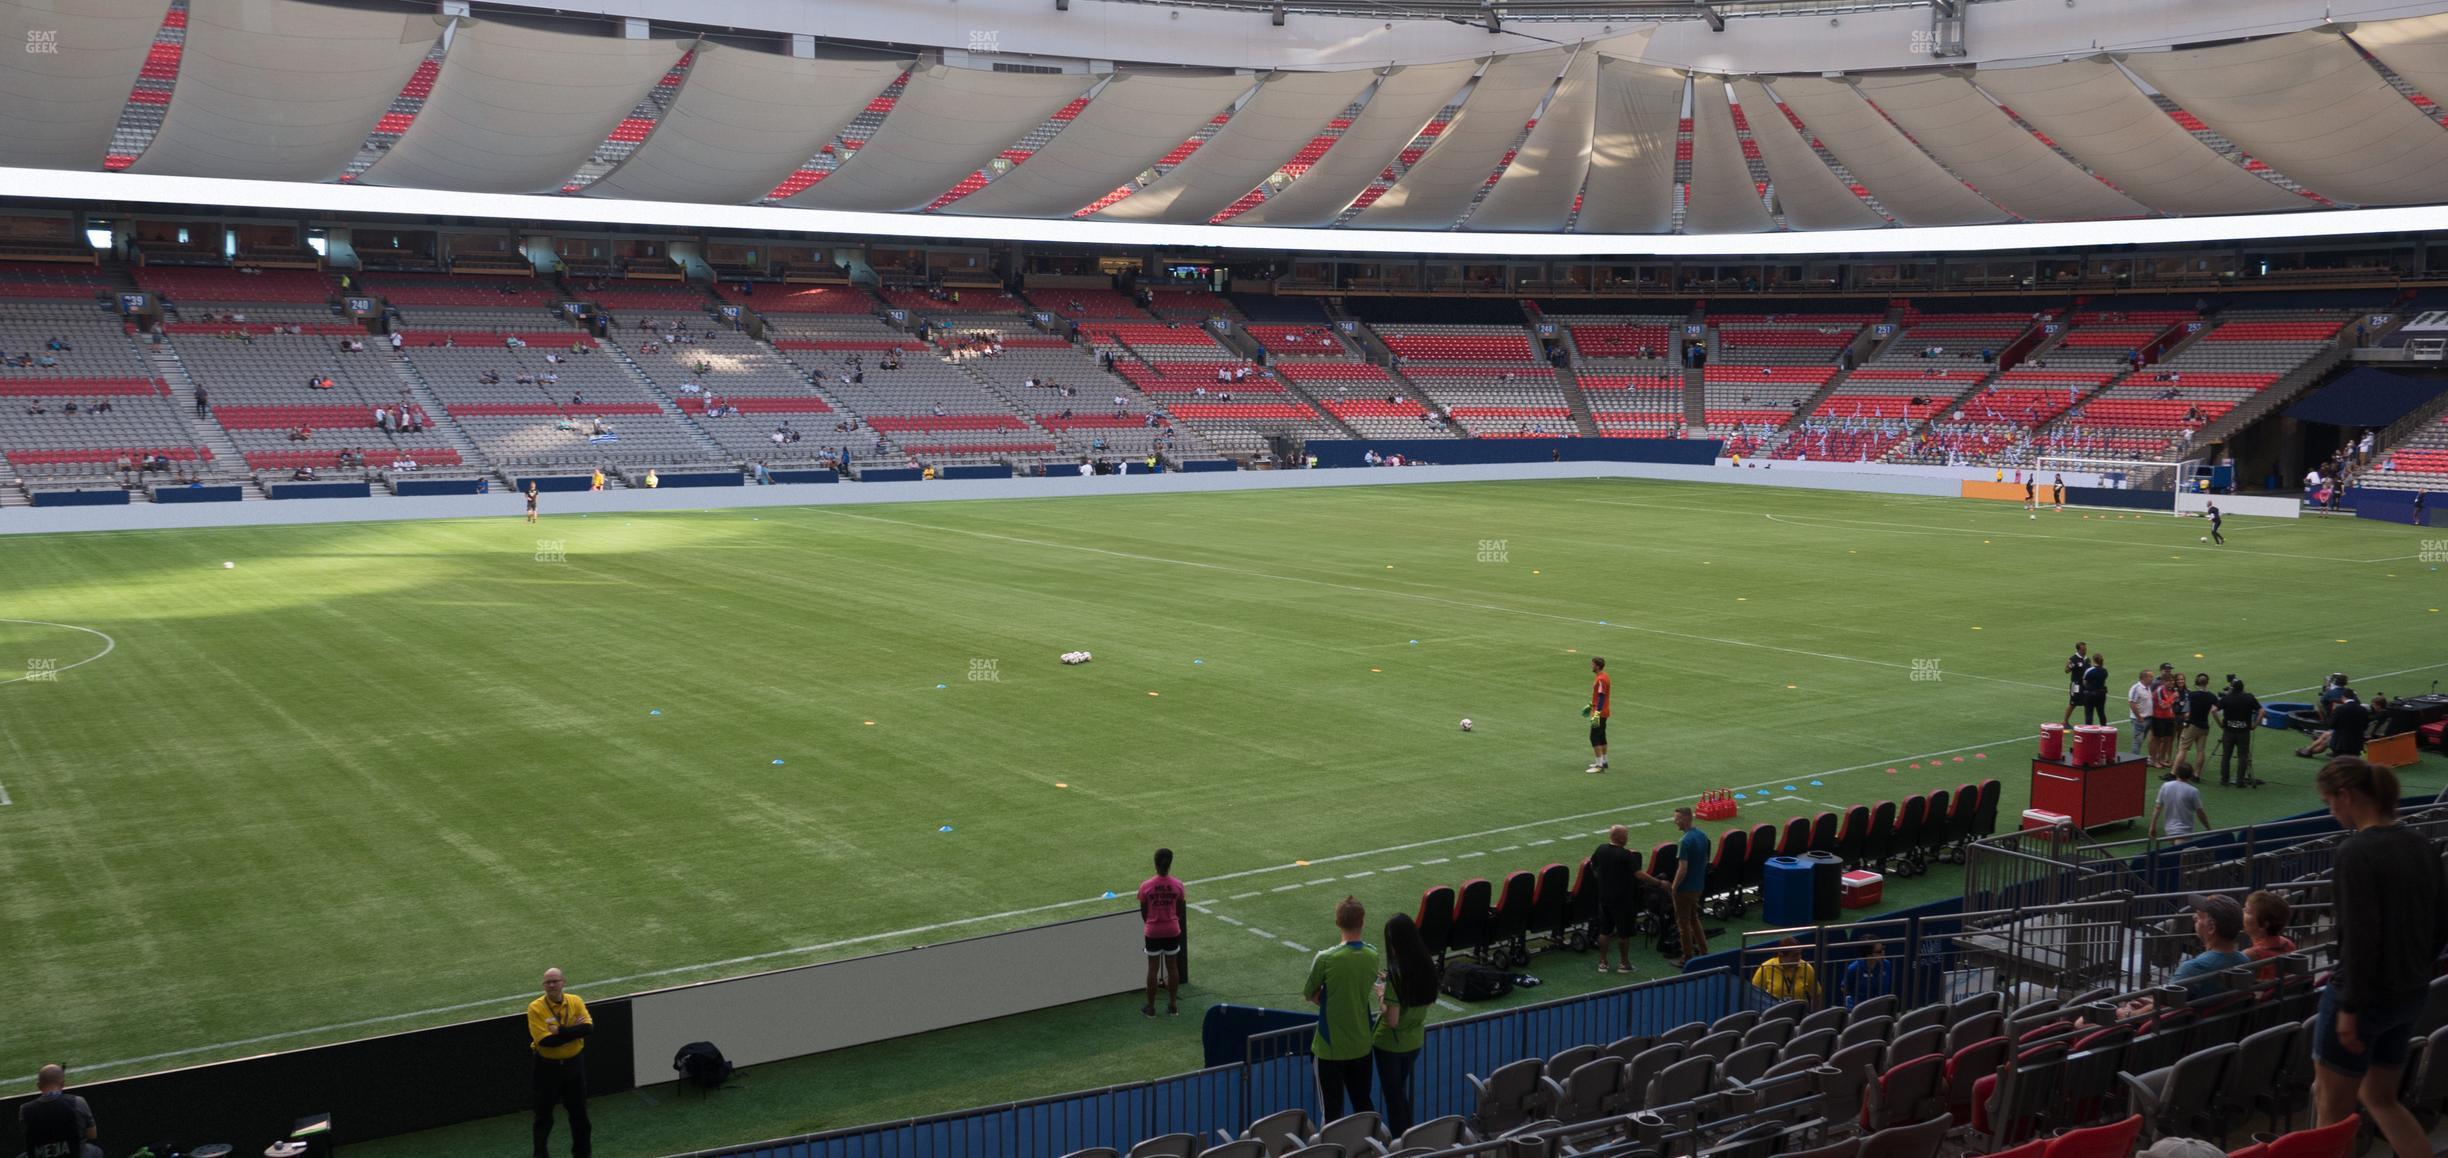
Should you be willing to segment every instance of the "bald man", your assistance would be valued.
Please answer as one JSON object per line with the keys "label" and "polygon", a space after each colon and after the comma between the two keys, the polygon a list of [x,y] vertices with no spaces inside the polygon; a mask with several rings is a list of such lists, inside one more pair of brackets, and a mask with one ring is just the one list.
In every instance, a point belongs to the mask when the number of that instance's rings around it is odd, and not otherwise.
{"label": "bald man", "polygon": [[[1608,841],[1595,849],[1588,861],[1588,871],[1594,876],[1599,900],[1596,934],[1599,958],[1598,972],[1633,972],[1630,956],[1638,900],[1636,878],[1639,858],[1628,849],[1628,829],[1619,823],[1609,830]],[[1620,969],[1611,969],[1606,956],[1610,937],[1616,943]]]}
{"label": "bald man", "polygon": [[96,1141],[97,1131],[91,1109],[82,1097],[65,1092],[65,1069],[59,1064],[41,1066],[37,1076],[38,1096],[20,1106],[21,1131],[26,1148],[26,1158],[102,1158],[103,1152]]}
{"label": "bald man", "polygon": [[543,975],[543,995],[531,1002],[526,1011],[534,1064],[533,1158],[547,1158],[556,1103],[567,1111],[570,1124],[573,1158],[591,1158],[591,1126],[587,1108],[582,1051],[593,1024],[581,997],[565,991],[563,973],[557,968],[548,968]]}

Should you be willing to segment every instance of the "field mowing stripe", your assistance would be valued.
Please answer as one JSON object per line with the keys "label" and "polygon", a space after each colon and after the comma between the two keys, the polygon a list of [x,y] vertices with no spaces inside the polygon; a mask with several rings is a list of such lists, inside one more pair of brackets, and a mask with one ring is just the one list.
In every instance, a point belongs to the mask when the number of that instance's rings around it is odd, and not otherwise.
{"label": "field mowing stripe", "polygon": [[[829,508],[808,508],[812,513],[1060,550],[1074,551],[1137,561],[1206,570],[1250,578],[1265,579],[1357,593],[1380,599],[1391,597],[1479,611],[1520,616],[1589,627],[1602,627],[1689,641],[1906,670],[1910,664],[1631,624],[1508,607],[1503,605],[1240,568],[1222,564],[1172,558],[954,527],[947,527],[865,515]],[[2063,685],[1951,672],[1967,679],[2053,691],[2061,690]],[[1585,502],[1606,502],[1602,500],[1575,500]]]}
{"label": "field mowing stripe", "polygon": [[8,795],[4,785],[0,785],[0,807],[11,806],[13,802]]}
{"label": "field mowing stripe", "polygon": [[[1929,536],[1974,536],[2048,540],[2080,543],[2090,546],[2115,546],[2142,549],[2161,549],[2247,555],[2305,561],[2339,562],[2328,556],[2256,550],[2230,547],[2106,540],[2027,532],[1986,530],[1975,528],[1950,528],[1928,525],[1833,519],[1820,516],[1791,516],[1768,513],[1763,516],[1771,521],[1807,528],[1827,523],[1887,530],[1891,532]],[[1627,506],[1641,505],[1594,499],[1584,499],[1575,501]],[[2391,561],[2384,560],[2345,560],[2358,563]]]}
{"label": "field mowing stripe", "polygon": [[1464,1007],[1444,997],[1439,997],[1436,1002],[1437,1006],[1456,1013],[1463,1013],[1468,1011]]}
{"label": "field mowing stripe", "polygon": [[[600,979],[592,985],[611,987],[915,936],[950,929],[1102,903],[1103,897],[1086,897],[819,943]],[[227,1051],[306,1036],[327,1034],[475,1010],[512,1008],[530,996],[524,993],[267,1034],[124,1059],[80,1063],[81,1072],[106,1072],[194,1055]],[[1389,854],[1676,803],[1687,798],[1679,796],[1382,848],[1310,859],[1314,865]],[[1897,760],[1916,760],[2031,740],[2029,732],[2006,739],[1876,761],[1813,773],[1793,773],[1759,784],[1741,786],[1740,790],[1770,786],[1803,775],[1823,777],[1884,766]],[[1301,866],[1277,864],[1184,882],[1191,885],[1206,885],[1274,873]],[[2363,677],[2372,680],[2444,668],[2446,661]],[[21,1085],[34,1081],[33,1074],[0,1080],[0,1085]],[[2305,687],[2268,693],[2277,697],[2318,689]],[[1442,865],[1455,858],[1421,859],[1419,865]],[[1233,900],[1259,896],[1253,892],[1236,895]],[[1654,822],[1642,821],[1626,827],[1644,827]]]}

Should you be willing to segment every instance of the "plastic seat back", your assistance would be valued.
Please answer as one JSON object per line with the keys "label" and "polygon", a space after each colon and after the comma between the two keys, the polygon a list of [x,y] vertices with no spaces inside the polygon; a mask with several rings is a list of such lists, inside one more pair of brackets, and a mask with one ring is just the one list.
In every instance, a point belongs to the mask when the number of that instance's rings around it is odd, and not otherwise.
{"label": "plastic seat back", "polygon": [[1451,886],[1436,886],[1423,891],[1415,921],[1421,937],[1431,955],[1440,959],[1451,949],[1451,937],[1457,905],[1456,891]]}
{"label": "plastic seat back", "polygon": [[1570,923],[1573,877],[1572,870],[1563,864],[1550,864],[1541,869],[1537,876],[1530,926],[1533,934],[1561,942]]}
{"label": "plastic seat back", "polygon": [[1475,878],[1463,883],[1458,892],[1449,935],[1448,951],[1477,955],[1483,953],[1490,942],[1490,914],[1493,897],[1493,884],[1484,878]]}

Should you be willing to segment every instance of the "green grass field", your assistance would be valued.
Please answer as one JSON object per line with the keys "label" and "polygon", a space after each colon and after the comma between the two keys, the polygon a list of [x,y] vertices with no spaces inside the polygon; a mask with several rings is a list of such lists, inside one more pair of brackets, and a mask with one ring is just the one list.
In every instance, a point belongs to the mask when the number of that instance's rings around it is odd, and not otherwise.
{"label": "green grass field", "polygon": [[[2347,669],[2364,692],[2418,692],[2448,672],[2448,587],[2412,527],[2231,519],[2229,546],[2209,548],[2196,520],[1728,486],[1562,481],[588,517],[570,496],[538,528],[503,519],[13,538],[0,545],[0,679],[0,710],[0,930],[13,970],[0,1002],[0,1078],[63,1059],[89,1079],[514,1011],[549,964],[590,997],[948,939],[1119,907],[1159,843],[1173,846],[1196,903],[1197,978],[1180,1021],[1146,1024],[1129,997],[772,1067],[710,1105],[635,1094],[598,1104],[601,1154],[642,1155],[1180,1071],[1198,1065],[1195,1013],[1214,1001],[1286,1005],[1344,892],[1387,915],[1431,885],[1582,856],[1609,821],[1634,822],[1636,847],[1664,839],[1667,809],[1705,787],[1769,785],[1799,801],[1745,802],[1746,825],[1996,774],[2019,812],[2034,726],[2063,708],[2058,663],[2076,637],[2105,652],[2116,681],[2161,661],[2245,677],[2266,700]],[[2263,741],[2261,793],[2209,793],[2219,823],[2312,808],[2311,763]],[[525,1125],[505,1120],[351,1149],[394,1156],[521,1154]],[[1589,656],[1607,656],[1619,699],[1612,773],[1583,775]],[[1602,984],[1582,956],[1540,957],[1542,1000]],[[1888,889],[1891,906],[1954,893],[1961,881],[1944,869]],[[2429,756],[2407,779],[2427,792],[2448,779],[2448,762]]]}

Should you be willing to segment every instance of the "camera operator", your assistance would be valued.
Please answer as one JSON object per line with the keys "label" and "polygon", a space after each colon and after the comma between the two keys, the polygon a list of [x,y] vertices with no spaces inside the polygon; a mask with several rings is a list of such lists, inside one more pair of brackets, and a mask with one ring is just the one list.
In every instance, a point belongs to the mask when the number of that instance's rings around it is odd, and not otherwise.
{"label": "camera operator", "polygon": [[2221,723],[2220,785],[2229,785],[2232,764],[2235,787],[2260,787],[2264,782],[2252,776],[2251,740],[2260,720],[2261,703],[2248,692],[2243,681],[2231,673],[2226,676],[2225,692],[2217,701],[2214,710]]}

